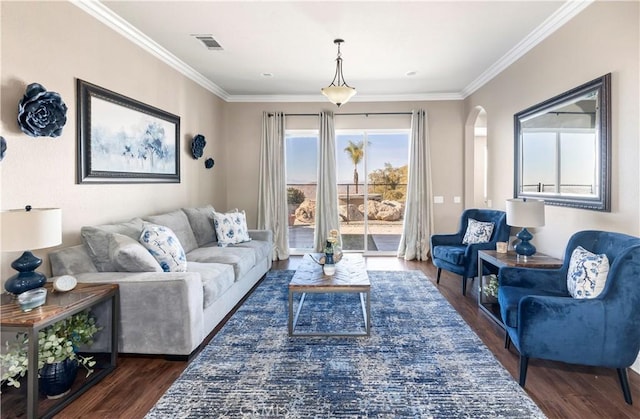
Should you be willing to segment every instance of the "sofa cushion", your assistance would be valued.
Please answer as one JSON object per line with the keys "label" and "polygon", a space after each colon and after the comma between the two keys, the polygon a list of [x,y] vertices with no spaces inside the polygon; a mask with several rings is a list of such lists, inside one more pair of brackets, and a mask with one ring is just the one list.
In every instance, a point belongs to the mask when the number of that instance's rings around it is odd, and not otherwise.
{"label": "sofa cushion", "polygon": [[251,240],[248,231],[245,212],[236,210],[228,213],[220,213],[214,212],[214,226],[219,245],[225,245],[241,243]]}
{"label": "sofa cushion", "polygon": [[185,208],[181,209],[185,212],[199,247],[209,243],[214,242],[217,240],[213,223],[214,219],[213,215],[214,211],[214,207],[210,205],[198,208]]}
{"label": "sofa cushion", "polygon": [[137,240],[138,240],[143,227],[143,221],[139,218],[135,218],[127,222],[115,224],[107,224],[95,226],[86,226],[81,228],[81,238],[86,247],[89,255],[98,272],[111,272],[115,271],[115,267],[111,260],[109,252],[109,234],[114,233],[122,234]]}
{"label": "sofa cushion", "polygon": [[571,257],[567,273],[567,288],[572,297],[580,299],[589,298],[595,298],[601,293],[605,286],[609,270],[609,261],[606,254],[595,254],[587,250],[580,246],[573,250]]}
{"label": "sofa cushion", "polygon": [[83,273],[93,273],[98,272],[88,253],[87,246],[82,244],[80,245],[72,246],[67,248],[63,248],[49,253],[49,258],[53,276],[68,275],[75,275]]}
{"label": "sofa cushion", "polygon": [[168,227],[175,235],[178,239],[183,249],[187,253],[199,247],[186,214],[181,209],[168,213],[146,217],[145,220],[153,224]]}
{"label": "sofa cushion", "polygon": [[462,243],[467,244],[488,243],[491,238],[495,224],[492,222],[484,222],[469,218],[468,221],[468,225],[463,238]]}
{"label": "sofa cushion", "polygon": [[125,235],[116,233],[109,233],[109,252],[111,260],[114,265],[116,271],[121,272],[162,272],[163,270],[158,262],[144,246],[137,241]]}
{"label": "sofa cushion", "polygon": [[211,263],[188,262],[188,272],[196,272],[200,274],[203,288],[203,308],[205,309],[210,306],[233,285],[235,280],[232,266],[223,264]]}
{"label": "sofa cushion", "polygon": [[192,251],[187,254],[187,259],[189,262],[214,263],[219,263],[231,265],[234,269],[235,281],[244,276],[247,272],[251,270],[257,261],[255,250],[250,248],[234,246],[220,247],[215,243],[210,244],[199,248]]}
{"label": "sofa cushion", "polygon": [[170,228],[165,226],[146,223],[140,237],[140,242],[151,254],[158,262],[164,272],[187,272],[187,262],[184,250],[176,236]]}
{"label": "sofa cushion", "polygon": [[434,247],[433,252],[433,257],[439,259],[443,260],[455,265],[463,265],[466,246],[462,245],[439,245]]}

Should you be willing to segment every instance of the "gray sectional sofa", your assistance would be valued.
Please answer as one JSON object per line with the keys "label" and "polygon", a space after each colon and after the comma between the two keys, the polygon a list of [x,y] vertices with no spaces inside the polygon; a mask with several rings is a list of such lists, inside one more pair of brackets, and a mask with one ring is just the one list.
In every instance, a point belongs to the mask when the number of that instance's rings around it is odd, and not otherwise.
{"label": "gray sectional sofa", "polygon": [[[213,223],[213,206],[198,208],[186,208],[159,215],[135,219],[121,223],[82,228],[81,232],[83,244],[55,251],[49,255],[54,278],[61,275],[72,275],[81,283],[119,283],[120,299],[119,352],[127,353],[189,356],[272,266],[273,237],[271,231],[249,230],[251,241],[223,247],[218,246]],[[145,222],[168,227],[174,232],[186,254],[187,272],[165,272],[148,259],[150,254],[138,241]],[[109,314],[106,305],[95,309],[99,324],[108,324]],[[106,332],[96,340],[91,350],[106,350],[108,340]]]}

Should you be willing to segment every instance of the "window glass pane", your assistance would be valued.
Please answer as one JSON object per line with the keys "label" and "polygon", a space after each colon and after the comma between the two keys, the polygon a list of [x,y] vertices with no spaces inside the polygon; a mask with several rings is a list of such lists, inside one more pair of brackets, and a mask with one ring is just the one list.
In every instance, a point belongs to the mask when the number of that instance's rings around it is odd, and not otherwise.
{"label": "window glass pane", "polygon": [[287,131],[285,135],[286,177],[288,201],[289,233],[289,246],[293,251],[297,250],[303,252],[313,250],[313,238],[315,222],[315,210],[318,158],[318,131]]}

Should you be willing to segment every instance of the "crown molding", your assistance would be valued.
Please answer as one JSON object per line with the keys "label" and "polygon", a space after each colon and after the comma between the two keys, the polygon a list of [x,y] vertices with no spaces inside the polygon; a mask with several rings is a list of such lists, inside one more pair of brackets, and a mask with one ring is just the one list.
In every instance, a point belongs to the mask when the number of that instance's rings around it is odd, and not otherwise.
{"label": "crown molding", "polygon": [[222,99],[227,101],[228,93],[205,77],[200,73],[147,36],[104,5],[101,2],[92,0],[70,0],[70,2],[109,27],[126,38],[158,58],[165,63]]}
{"label": "crown molding", "polygon": [[558,29],[596,0],[570,0],[565,3],[527,36],[484,72],[467,86],[460,92],[462,97],[466,98],[495,77]]}
{"label": "crown molding", "polygon": [[[380,95],[357,95],[350,99],[349,102],[372,102],[429,101],[460,100],[465,99],[458,93],[427,93],[423,94]],[[229,95],[226,101],[229,102],[296,102],[300,103],[321,102],[327,102],[327,98],[319,93],[316,95]]]}

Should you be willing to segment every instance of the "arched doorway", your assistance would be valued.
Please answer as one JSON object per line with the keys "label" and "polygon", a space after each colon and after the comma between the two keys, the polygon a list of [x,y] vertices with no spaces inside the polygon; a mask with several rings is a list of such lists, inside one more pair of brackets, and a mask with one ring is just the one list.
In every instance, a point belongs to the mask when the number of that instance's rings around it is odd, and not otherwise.
{"label": "arched doorway", "polygon": [[487,114],[484,108],[480,106],[475,106],[469,114],[465,128],[465,208],[479,208],[490,207],[491,202],[488,195],[487,176]]}

